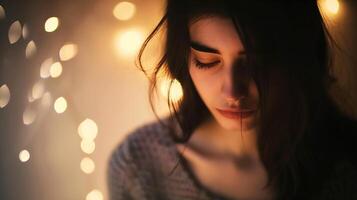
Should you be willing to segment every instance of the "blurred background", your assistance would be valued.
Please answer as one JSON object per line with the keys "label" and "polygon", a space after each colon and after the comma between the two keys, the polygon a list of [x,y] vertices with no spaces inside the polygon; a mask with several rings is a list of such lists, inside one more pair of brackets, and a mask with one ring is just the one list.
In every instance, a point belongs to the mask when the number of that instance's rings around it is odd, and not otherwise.
{"label": "blurred background", "polygon": [[[135,64],[135,58],[141,44],[163,15],[165,4],[165,0],[132,0],[128,1],[112,0],[33,0],[29,1],[13,0],[0,0],[0,167],[0,199],[9,200],[107,200],[106,177],[107,162],[111,152],[131,130],[156,118],[150,107],[148,97],[148,80]],[[334,70],[337,75],[339,88],[334,90],[337,101],[350,102],[349,107],[344,103],[344,110],[356,118],[357,92],[356,73],[357,12],[356,1],[320,0],[320,9],[333,36],[343,51],[336,51]],[[158,100],[156,104],[159,117],[169,114],[166,104],[169,79],[159,80]],[[153,66],[161,52],[163,39],[158,37],[146,52],[144,61],[147,66]],[[171,91],[172,98],[181,98],[182,94],[179,83],[175,81]]]}

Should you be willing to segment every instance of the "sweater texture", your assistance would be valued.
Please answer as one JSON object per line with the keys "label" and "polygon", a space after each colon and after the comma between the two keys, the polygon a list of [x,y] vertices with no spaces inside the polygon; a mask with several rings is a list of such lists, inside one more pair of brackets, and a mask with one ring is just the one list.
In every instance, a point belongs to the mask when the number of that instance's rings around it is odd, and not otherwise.
{"label": "sweater texture", "polygon": [[[170,129],[157,122],[151,122],[136,129],[126,136],[124,140],[120,142],[112,152],[108,163],[107,178],[107,183],[110,200],[231,200],[222,195],[213,192],[200,183],[190,168],[188,164],[176,147],[174,140],[171,136]],[[318,199],[331,200],[350,200],[357,199],[357,172],[354,166],[349,162],[341,162],[334,167],[330,177],[326,183],[325,183]],[[178,127],[174,131],[181,131]]]}

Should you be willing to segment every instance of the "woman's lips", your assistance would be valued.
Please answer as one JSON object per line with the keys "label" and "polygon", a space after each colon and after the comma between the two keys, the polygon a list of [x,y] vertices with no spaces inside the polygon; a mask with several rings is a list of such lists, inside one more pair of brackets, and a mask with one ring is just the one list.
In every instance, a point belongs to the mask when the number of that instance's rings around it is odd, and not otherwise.
{"label": "woman's lips", "polygon": [[254,113],[255,115],[256,110],[237,110],[239,111],[231,110],[227,110],[217,109],[217,111],[225,117],[227,118],[234,119],[238,119],[243,118],[241,119],[247,118],[253,115]]}

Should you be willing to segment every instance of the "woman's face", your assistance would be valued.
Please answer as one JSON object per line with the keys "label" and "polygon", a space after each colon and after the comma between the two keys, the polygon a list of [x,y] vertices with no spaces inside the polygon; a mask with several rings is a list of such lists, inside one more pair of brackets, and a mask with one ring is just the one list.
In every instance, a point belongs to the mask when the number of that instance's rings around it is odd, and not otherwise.
{"label": "woman's face", "polygon": [[213,116],[220,126],[227,130],[251,130],[256,128],[258,116],[258,105],[259,97],[256,85],[250,74],[248,67],[244,65],[246,58],[245,50],[239,37],[232,21],[228,18],[216,17],[205,17],[191,23],[189,28],[191,43],[189,62],[189,72],[195,86],[201,98]]}

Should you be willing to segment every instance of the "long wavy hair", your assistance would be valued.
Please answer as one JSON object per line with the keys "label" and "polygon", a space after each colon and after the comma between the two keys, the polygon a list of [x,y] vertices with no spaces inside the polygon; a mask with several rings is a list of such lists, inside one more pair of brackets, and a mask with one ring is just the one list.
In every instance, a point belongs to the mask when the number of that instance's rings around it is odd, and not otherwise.
{"label": "long wavy hair", "polygon": [[[318,191],[334,161],[341,157],[342,152],[329,150],[329,145],[337,146],[335,138],[342,126],[355,124],[355,121],[349,120],[340,110],[329,94],[329,90],[336,80],[333,76],[331,68],[333,56],[331,48],[334,42],[328,32],[316,1],[269,1],[269,3],[261,1],[245,0],[230,1],[226,0],[167,0],[166,12],[158,24],[145,41],[140,51],[138,58],[140,69],[147,73],[142,63],[143,54],[148,44],[159,31],[165,30],[165,46],[163,54],[159,60],[152,74],[148,75],[150,79],[150,88],[149,92],[151,105],[155,112],[152,99],[160,72],[164,71],[172,80],[176,79],[180,82],[183,90],[183,98],[178,102],[173,102],[169,97],[168,102],[171,113],[170,117],[177,122],[182,130],[182,135],[173,135],[176,142],[181,143],[187,142],[196,128],[209,117],[210,113],[195,89],[188,70],[188,59],[190,46],[189,23],[193,20],[197,20],[201,17],[214,16],[226,17],[232,20],[247,53],[248,66],[251,70],[258,89],[260,99],[259,108],[261,113],[260,124],[257,140],[259,154],[268,173],[269,180],[267,186],[274,184],[278,199],[304,198]],[[338,138],[349,138],[340,134]]]}

